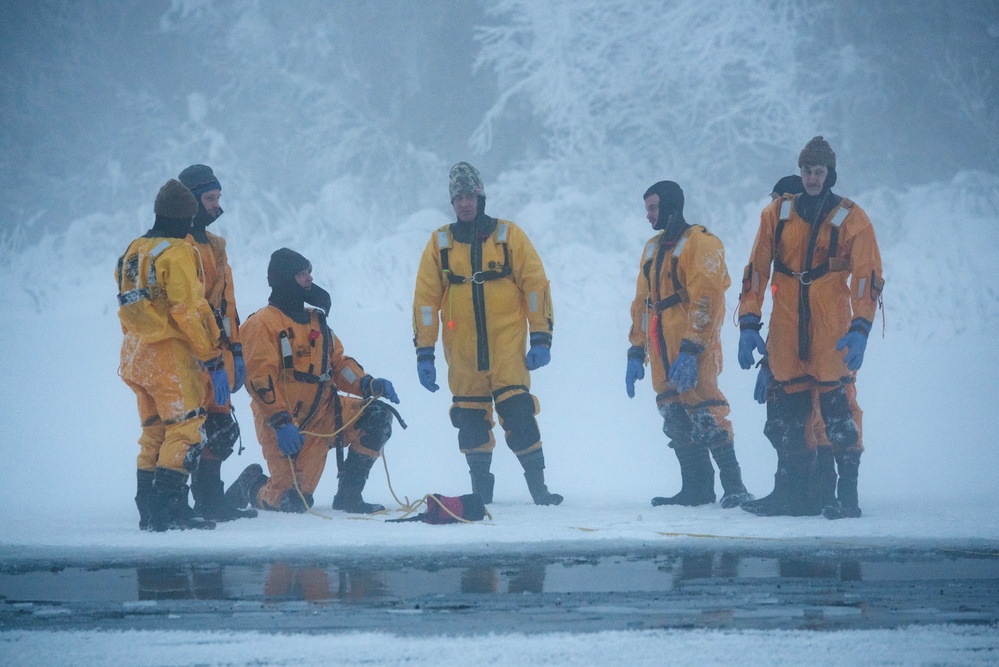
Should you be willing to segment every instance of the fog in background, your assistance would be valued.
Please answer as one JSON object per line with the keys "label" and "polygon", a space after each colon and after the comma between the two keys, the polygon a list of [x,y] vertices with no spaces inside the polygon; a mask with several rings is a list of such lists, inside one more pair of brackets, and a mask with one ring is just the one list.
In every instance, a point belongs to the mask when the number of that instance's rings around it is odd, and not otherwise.
{"label": "fog in background", "polygon": [[[667,177],[683,184],[687,219],[719,234],[735,284],[726,295],[729,319],[737,306],[738,285],[771,185],[796,167],[798,152],[813,135],[824,134],[838,155],[838,193],[858,201],[874,222],[888,282],[858,382],[866,449],[861,474],[862,507],[870,495],[991,499],[999,460],[999,423],[989,418],[999,391],[999,352],[992,341],[999,321],[999,294],[994,277],[999,237],[999,3],[983,2],[644,2],[640,0],[451,2],[49,1],[0,2],[0,170],[0,329],[18,335],[0,351],[0,364],[14,381],[0,384],[0,403],[12,406],[0,455],[4,502],[44,524],[51,508],[70,509],[83,525],[108,506],[131,519],[138,426],[133,395],[115,374],[121,341],[112,271],[128,242],[151,227],[153,198],[163,182],[194,162],[210,164],[222,182],[224,215],[211,229],[227,238],[239,312],[244,318],[267,302],[265,269],[270,252],[285,244],[312,259],[315,279],[333,295],[331,322],[349,354],[396,384],[410,429],[394,434],[387,453],[397,488],[409,495],[465,491],[469,478],[447,415],[448,391],[429,394],[416,381],[410,313],[417,263],[432,230],[453,220],[447,194],[447,170],[460,159],[480,167],[491,213],[517,221],[535,242],[551,281],[555,315],[553,363],[532,375],[552,488],[572,502],[617,496],[646,507],[651,496],[675,493],[680,481],[647,378],[630,401],[623,385],[630,307],[643,243],[651,236],[641,196],[649,184]],[[737,449],[749,490],[762,495],[771,488],[776,459],[762,432],[765,410],[751,399],[755,375],[734,363],[739,329],[727,323],[721,334],[727,364],[719,382],[731,402]],[[498,499],[528,501],[517,462],[501,443],[494,460]],[[247,450],[222,468],[227,483],[260,456],[245,391],[234,396]],[[337,480],[328,469],[315,498],[328,504]],[[388,503],[384,479],[373,474],[368,499]]]}
{"label": "fog in background", "polygon": [[647,185],[664,177],[679,181],[702,221],[723,235],[737,224],[727,207],[760,197],[777,178],[794,169],[798,150],[815,134],[824,134],[840,156],[839,191],[846,193],[946,181],[961,170],[999,171],[999,6],[991,0],[929,0],[899,3],[759,1],[733,2],[618,0],[547,2],[531,0],[386,2],[301,0],[291,3],[226,0],[112,1],[1,0],[0,205],[5,256],[88,215],[107,216],[140,230],[149,220],[149,200],[161,183],[192,162],[210,163],[221,175],[226,203],[240,206],[240,232],[288,242],[313,238],[318,227],[343,239],[395,230],[410,213],[428,205],[447,210],[446,171],[455,160],[470,160],[486,174],[491,210],[521,210],[531,202],[553,202],[566,230],[594,243],[620,243],[615,224],[638,217],[633,208]]}

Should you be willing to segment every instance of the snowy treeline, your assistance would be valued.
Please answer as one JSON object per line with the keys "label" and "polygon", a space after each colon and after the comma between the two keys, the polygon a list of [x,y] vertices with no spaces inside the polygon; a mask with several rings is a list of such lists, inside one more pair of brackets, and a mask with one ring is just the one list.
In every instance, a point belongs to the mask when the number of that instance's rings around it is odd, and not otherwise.
{"label": "snowy treeline", "polygon": [[[647,235],[639,199],[646,186],[661,178],[677,179],[687,191],[688,219],[710,225],[728,244],[730,268],[740,269],[760,205],[772,182],[794,169],[799,148],[814,134],[825,134],[840,157],[838,192],[856,198],[872,215],[885,251],[890,297],[902,278],[917,285],[925,274],[901,264],[937,242],[939,216],[985,221],[995,218],[999,147],[999,7],[988,0],[887,3],[773,0],[715,3],[687,0],[339,2],[300,0],[292,6],[236,0],[85,3],[43,0],[31,3],[4,2],[2,74],[6,93],[0,103],[0,219],[0,269],[22,276],[25,253],[38,252],[85,271],[105,264],[128,239],[148,227],[155,188],[193,161],[211,164],[223,180],[226,236],[246,256],[265,254],[278,245],[338,249],[422,229],[426,210],[447,214],[446,169],[463,158],[482,168],[491,211],[525,223],[538,243],[551,249],[580,245],[629,256]],[[981,313],[994,318],[997,296],[986,289],[936,312],[943,319]],[[976,247],[996,247],[989,231],[973,224],[966,231]],[[955,245],[951,262],[965,267]],[[914,305],[904,299],[903,323]],[[30,287],[43,302],[45,287]],[[954,215],[955,199],[967,205]]]}

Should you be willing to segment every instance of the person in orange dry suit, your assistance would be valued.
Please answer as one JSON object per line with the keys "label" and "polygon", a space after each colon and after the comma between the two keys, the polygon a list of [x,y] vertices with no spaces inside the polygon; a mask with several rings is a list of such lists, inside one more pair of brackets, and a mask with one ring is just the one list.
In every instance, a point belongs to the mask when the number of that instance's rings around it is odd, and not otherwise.
{"label": "person in orange dry suit", "polygon": [[208,370],[215,401],[225,403],[229,395],[228,378],[218,353],[219,333],[211,308],[205,300],[201,264],[197,250],[185,241],[198,205],[190,191],[177,180],[169,180],[160,190],[154,203],[155,223],[147,233],[131,242],[119,261],[115,273],[120,308],[118,313],[124,336],[118,373],[136,394],[142,430],[137,467],[137,491],[135,500],[140,516],[140,528],[157,531],[192,528],[214,528],[214,522],[197,519],[187,503],[187,475],[197,470],[203,445],[204,406],[206,387],[201,371]]}
{"label": "person in orange dry suit", "polygon": [[688,224],[683,217],[684,194],[678,183],[662,180],[649,188],[644,195],[647,219],[658,234],[647,242],[640,261],[635,298],[631,306],[630,348],[627,356],[626,387],[629,397],[634,397],[635,381],[643,378],[646,356],[650,359],[657,406],[664,420],[663,429],[680,464],[682,488],[675,496],[652,498],[652,505],[699,505],[715,502],[713,456],[718,466],[723,489],[722,508],[732,508],[753,497],[744,487],[734,449],[728,402],[718,387],[717,379],[722,369],[720,332],[725,310],[724,293],[730,284],[721,241],[702,226]]}
{"label": "person in orange dry suit", "polygon": [[[236,307],[231,266],[228,261],[225,239],[208,231],[207,227],[220,217],[223,212],[219,204],[221,186],[212,169],[206,165],[196,164],[183,169],[178,178],[192,193],[198,201],[198,210],[186,240],[198,249],[202,262],[206,300],[212,308],[221,335],[219,353],[222,357],[233,392],[239,391],[244,385],[246,372],[239,332],[240,322]],[[225,505],[221,475],[221,465],[232,453],[239,436],[239,428],[232,413],[231,401],[220,405],[214,401],[213,392],[206,392],[205,446],[199,468],[190,476],[195,515],[216,521],[225,521],[256,516],[256,510],[235,510]]]}
{"label": "person in orange dry suit", "polygon": [[[835,501],[836,467],[833,447],[825,433],[825,426],[821,413],[818,389],[813,387],[811,412],[805,430],[806,447],[816,452],[815,467],[811,483],[809,514],[819,514],[825,506]],[[758,403],[766,404],[768,419],[764,431],[777,453],[778,459],[777,480],[786,474],[786,465],[784,459],[781,440],[773,428],[776,423],[775,387],[772,383],[772,376],[766,356],[758,364],[759,368],[754,395]],[[771,492],[768,496],[741,503],[742,509],[764,517],[781,511],[778,494]],[[771,202],[787,194],[801,194],[805,192],[800,174],[782,177],[774,186],[771,193]],[[862,439],[861,412],[855,401],[856,389],[854,383],[847,385],[847,396]]]}
{"label": "person in orange dry suit", "polygon": [[469,467],[472,489],[487,505],[493,500],[494,477],[490,470],[495,441],[493,434],[493,403],[504,430],[508,447],[517,455],[535,505],[559,505],[564,497],[549,491],[544,478],[545,461],[538,422],[539,402],[530,392],[530,372],[550,363],[553,315],[549,284],[540,258],[524,231],[513,222],[485,216],[485,192],[479,172],[467,162],[458,162],[449,171],[449,192],[457,220],[435,231],[424,249],[417,275],[413,307],[413,323],[418,375],[422,386],[432,392],[437,391],[434,350],[442,323],[444,355],[449,368],[448,383],[453,396],[450,418],[458,433],[458,445]]}
{"label": "person in orange dry suit", "polygon": [[[390,381],[368,375],[357,361],[344,354],[343,345],[327,324],[326,310],[330,308],[330,295],[312,281],[312,264],[300,254],[284,247],[272,253],[267,271],[268,283],[272,289],[268,305],[250,316],[243,325],[243,339],[247,368],[247,386],[251,396],[257,436],[267,463],[269,476],[256,463],[247,467],[225,493],[226,502],[233,508],[255,507],[288,512],[306,512],[314,503],[313,495],[324,471],[328,449],[349,447],[349,453],[338,472],[339,483],[332,508],[350,513],[371,514],[385,509],[382,505],[364,502],[361,495],[371,468],[390,436],[394,409],[375,398],[384,397],[395,403],[400,401]],[[305,308],[307,302],[320,308]]]}
{"label": "person in orange dry suit", "polygon": [[[815,474],[816,451],[808,447],[806,431],[813,403],[811,392],[815,388],[827,438],[831,442],[840,480],[823,474],[819,494],[826,518],[859,517],[858,474],[863,445],[860,436],[860,409],[856,402],[854,385],[884,285],[880,254],[872,224],[863,210],[852,201],[831,193],[836,180],[836,156],[823,137],[814,137],[801,152],[798,160],[805,193],[780,197],[765,209],[743,279],[739,315],[740,330],[739,357],[741,368],[748,369],[755,363],[754,350],[766,356],[773,377],[774,409],[768,413],[767,434],[776,443],[786,465],[776,473],[773,503],[767,507],[765,514],[801,515],[818,514],[811,488]],[[768,340],[760,336],[762,304],[773,266],[774,299]]]}

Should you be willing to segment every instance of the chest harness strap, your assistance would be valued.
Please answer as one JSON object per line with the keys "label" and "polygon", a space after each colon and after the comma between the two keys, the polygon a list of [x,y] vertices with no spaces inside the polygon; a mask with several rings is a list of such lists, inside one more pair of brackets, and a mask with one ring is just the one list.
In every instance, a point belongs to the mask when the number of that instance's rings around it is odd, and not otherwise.
{"label": "chest harness strap", "polygon": [[827,218],[831,227],[827,260],[815,267],[811,266],[818,237],[822,223],[816,220],[811,226],[811,231],[806,248],[804,266],[808,267],[799,272],[792,271],[779,257],[779,250],[781,235],[792,211],[794,198],[782,199],[779,219],[774,238],[774,270],[797,279],[800,283],[798,305],[798,355],[802,362],[810,358],[811,337],[809,327],[811,319],[811,310],[809,297],[810,285],[816,280],[833,271],[842,271],[848,268],[846,260],[837,256],[840,227],[848,216],[853,203],[844,197]]}
{"label": "chest harness strap", "polygon": [[458,275],[452,272],[449,265],[450,235],[445,231],[437,231],[440,254],[442,271],[446,276],[450,284],[463,284],[469,282],[479,284],[489,281],[505,278],[511,275],[512,271],[507,243],[508,225],[504,223],[499,226],[497,232],[497,242],[502,244],[504,255],[503,265],[499,270],[475,271],[470,278]]}
{"label": "chest harness strap", "polygon": [[[659,356],[665,370],[669,369],[668,357],[661,317],[662,312],[689,300],[686,288],[682,286],[677,275],[678,262],[686,242],[692,232],[700,227],[689,226],[674,244],[664,242],[665,236],[661,237],[656,249],[655,257],[647,261],[643,269],[649,284],[649,297],[646,303],[647,308],[653,310],[652,332],[654,347]],[[660,290],[660,278],[666,254],[671,251],[670,268],[670,276],[674,292],[663,299]],[[654,279],[650,274],[654,266]]]}
{"label": "chest harness strap", "polygon": [[[299,421],[297,425],[300,429],[304,429],[314,417],[318,409],[325,390],[333,375],[333,370],[329,362],[330,347],[332,335],[328,328],[325,315],[320,311],[316,311],[319,321],[320,336],[322,340],[321,371],[318,375],[313,373],[314,369],[311,365],[308,372],[302,372],[294,369],[294,356],[291,341],[294,337],[294,332],[290,329],[283,329],[279,334],[279,343],[282,360],[281,365],[282,370],[290,370],[293,378],[296,382],[317,385],[316,392],[311,405],[304,418]],[[315,345],[314,339],[310,344]]]}

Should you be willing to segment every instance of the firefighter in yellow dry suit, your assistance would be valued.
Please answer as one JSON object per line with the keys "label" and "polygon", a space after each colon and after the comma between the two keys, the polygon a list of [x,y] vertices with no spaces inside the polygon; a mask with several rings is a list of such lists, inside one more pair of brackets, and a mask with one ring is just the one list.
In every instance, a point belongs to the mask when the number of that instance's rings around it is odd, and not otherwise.
{"label": "firefighter in yellow dry suit", "polygon": [[[767,432],[772,442],[777,442],[786,466],[776,474],[772,505],[760,513],[782,515],[812,515],[820,513],[831,519],[861,516],[857,488],[859,465],[863,447],[860,435],[861,412],[856,400],[855,382],[884,285],[880,254],[872,224],[859,205],[830,191],[836,180],[836,156],[828,143],[820,136],[811,140],[800,153],[798,162],[805,192],[797,195],[786,194],[763,210],[760,226],[743,279],[739,313],[740,330],[739,362],[745,370],[755,363],[754,350],[764,354],[773,376],[774,410],[768,411]],[[812,407],[812,389],[819,391],[819,407],[828,439],[832,444],[839,478],[821,475],[817,503],[811,489],[815,475],[816,452],[808,446],[806,431]],[[773,267],[773,310],[767,342],[760,336],[762,305]]]}
{"label": "firefighter in yellow dry suit", "polygon": [[722,508],[732,508],[753,497],[743,485],[740,467],[735,455],[729,405],[716,382],[722,370],[720,332],[725,310],[724,293],[730,284],[721,241],[702,226],[688,224],[683,217],[684,194],[678,183],[663,180],[649,187],[644,196],[648,221],[659,233],[647,242],[641,258],[635,298],[631,306],[630,348],[627,356],[626,387],[629,397],[634,397],[636,381],[643,378],[646,356],[650,361],[657,405],[664,420],[663,429],[680,465],[682,485],[676,496],[652,498],[652,505],[699,505],[715,502],[713,456],[718,466],[723,489]]}
{"label": "firefighter in yellow dry suit", "polygon": [[115,276],[118,287],[119,315],[124,336],[118,373],[136,394],[142,429],[137,467],[137,492],[135,500],[140,516],[140,528],[161,531],[177,528],[214,528],[214,522],[196,518],[187,501],[187,475],[197,469],[203,445],[204,406],[206,387],[202,372],[207,368],[215,401],[225,403],[229,395],[228,378],[218,353],[219,331],[211,309],[204,297],[203,276],[198,251],[185,241],[198,205],[190,191],[177,180],[169,180],[160,190],[154,203],[155,223],[147,233],[132,242],[118,262]]}
{"label": "firefighter in yellow dry suit", "polygon": [[[269,476],[256,463],[247,467],[225,493],[226,502],[236,510],[248,506],[288,512],[306,512],[314,503],[313,495],[324,470],[329,449],[337,446],[339,483],[332,508],[351,513],[368,514],[384,510],[384,506],[365,502],[361,495],[370,470],[390,436],[394,409],[375,398],[384,397],[395,403],[400,401],[390,381],[368,375],[357,361],[345,355],[341,342],[327,324],[330,295],[312,281],[312,264],[300,254],[284,247],[272,253],[267,271],[268,283],[272,289],[268,305],[249,316],[242,328],[247,371],[247,386],[251,396],[257,436],[267,463]],[[345,461],[340,461],[344,447],[350,447]],[[306,302],[320,308],[305,308]]]}
{"label": "firefighter in yellow dry suit", "polygon": [[[240,322],[236,307],[232,274],[227,255],[225,239],[208,231],[207,227],[215,221],[223,212],[219,204],[221,185],[211,168],[205,165],[197,164],[187,167],[177,177],[192,193],[198,201],[198,211],[194,218],[191,231],[186,240],[198,249],[202,261],[206,299],[212,308],[221,335],[219,353],[223,358],[233,392],[239,391],[244,384],[246,373],[239,333]],[[216,521],[226,521],[257,516],[255,510],[234,510],[225,504],[220,470],[222,462],[230,456],[239,437],[239,428],[233,416],[231,402],[220,405],[215,402],[211,392],[206,392],[205,446],[200,464],[191,476],[191,491],[196,515]]]}
{"label": "firefighter in yellow dry suit", "polygon": [[535,505],[559,505],[564,497],[548,490],[544,474],[545,465],[540,432],[535,416],[539,413],[539,402],[530,392],[530,372],[549,363],[553,321],[549,284],[540,258],[525,233],[513,222],[484,215],[485,195],[480,173],[467,162],[458,162],[449,172],[449,192],[457,220],[434,231],[424,251],[417,274],[413,308],[413,321],[418,373],[421,384],[431,392],[437,391],[434,351],[441,324],[444,352],[448,368],[448,384],[453,396],[450,419],[458,431],[458,445],[469,466],[472,489],[486,503],[492,503],[494,476],[490,471],[494,441],[493,403],[503,428],[508,446],[517,456]]}

